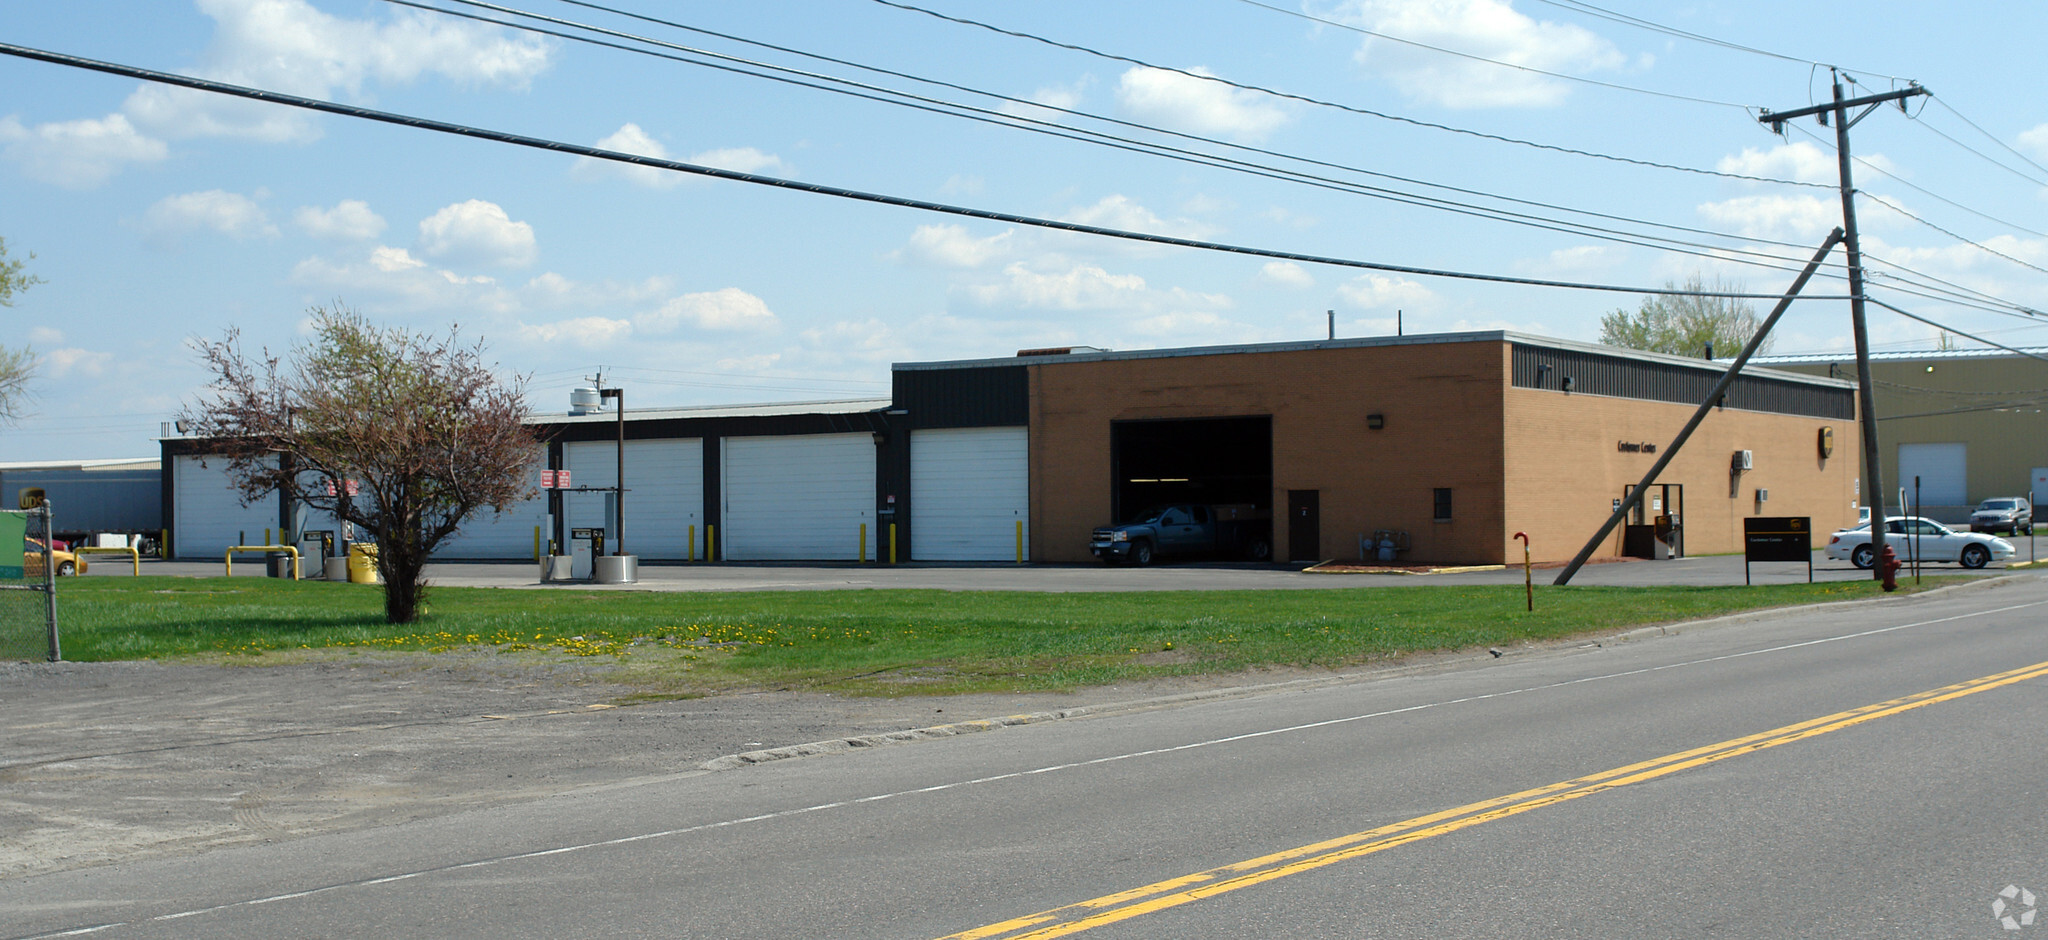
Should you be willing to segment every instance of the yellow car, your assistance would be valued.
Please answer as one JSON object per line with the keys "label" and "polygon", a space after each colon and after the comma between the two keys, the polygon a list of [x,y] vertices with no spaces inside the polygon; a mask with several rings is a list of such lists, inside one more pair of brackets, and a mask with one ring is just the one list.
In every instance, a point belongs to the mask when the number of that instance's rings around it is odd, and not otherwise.
{"label": "yellow car", "polygon": [[[50,554],[58,576],[67,576],[86,573],[87,563],[71,552],[62,550],[52,550]],[[34,538],[26,538],[27,547],[24,553],[24,574],[28,577],[41,577],[43,573],[43,553],[44,543]]]}

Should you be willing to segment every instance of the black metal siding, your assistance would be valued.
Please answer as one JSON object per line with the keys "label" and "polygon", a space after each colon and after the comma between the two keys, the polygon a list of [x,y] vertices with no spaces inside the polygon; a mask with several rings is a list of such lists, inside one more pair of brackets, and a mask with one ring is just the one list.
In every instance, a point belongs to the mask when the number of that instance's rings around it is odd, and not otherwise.
{"label": "black metal siding", "polygon": [[[1514,387],[1562,390],[1566,378],[1571,379],[1570,392],[1695,405],[1701,404],[1720,376],[1707,369],[1584,351],[1513,344],[1512,351],[1512,383]],[[1854,390],[1744,374],[1738,377],[1727,393],[1725,406],[1745,410],[1848,420],[1854,417]]]}
{"label": "black metal siding", "polygon": [[1024,364],[936,369],[900,369],[893,371],[893,400],[895,408],[907,410],[906,422],[920,429],[1027,425],[1029,420],[1029,375]]}

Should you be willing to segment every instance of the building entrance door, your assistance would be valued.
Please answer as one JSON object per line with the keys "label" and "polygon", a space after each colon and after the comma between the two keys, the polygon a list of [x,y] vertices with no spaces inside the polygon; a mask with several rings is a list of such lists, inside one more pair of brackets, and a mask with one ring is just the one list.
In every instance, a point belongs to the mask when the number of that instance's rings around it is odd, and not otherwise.
{"label": "building entrance door", "polygon": [[1319,490],[1288,490],[1288,540],[1290,561],[1320,561]]}
{"label": "building entrance door", "polygon": [[[1684,527],[1683,484],[1657,483],[1650,486],[1643,499],[1636,504],[1624,532],[1624,555],[1648,558],[1684,558]],[[1627,484],[1624,490],[1625,497],[1634,490],[1634,484]]]}

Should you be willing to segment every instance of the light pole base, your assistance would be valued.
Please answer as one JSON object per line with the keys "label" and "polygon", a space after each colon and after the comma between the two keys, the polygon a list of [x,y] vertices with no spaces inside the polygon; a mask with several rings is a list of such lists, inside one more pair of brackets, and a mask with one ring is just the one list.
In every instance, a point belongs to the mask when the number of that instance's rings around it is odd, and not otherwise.
{"label": "light pole base", "polygon": [[602,584],[614,584],[637,583],[637,556],[606,555],[593,558],[593,567],[592,582]]}

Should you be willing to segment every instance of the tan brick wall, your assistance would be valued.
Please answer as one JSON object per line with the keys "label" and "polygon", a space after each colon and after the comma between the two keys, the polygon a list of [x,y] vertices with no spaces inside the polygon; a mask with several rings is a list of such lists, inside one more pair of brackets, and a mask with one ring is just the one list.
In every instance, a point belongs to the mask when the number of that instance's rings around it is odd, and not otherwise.
{"label": "tan brick wall", "polygon": [[[1653,465],[1659,454],[1621,451],[1619,442],[1653,443],[1661,452],[1692,414],[1692,406],[1510,387],[1506,393],[1507,547],[1513,560],[1520,561],[1519,544],[1512,541],[1514,531],[1528,532],[1536,561],[1570,559],[1611,513],[1612,502]],[[1821,419],[1723,409],[1710,413],[1658,482],[1683,484],[1685,548],[1692,556],[1742,551],[1742,519],[1752,516],[1811,516],[1819,541],[1836,528],[1855,523],[1854,495],[1859,447],[1854,419]],[[1730,498],[1730,463],[1735,450],[1752,450],[1755,469],[1740,476],[1738,494]],[[1833,457],[1820,458],[1817,435],[1822,426],[1834,428]],[[1618,529],[1595,556],[1617,556],[1621,543]],[[1769,489],[1770,499],[1759,508],[1752,495],[1757,488]]]}
{"label": "tan brick wall", "polygon": [[[1087,561],[1089,530],[1111,520],[1110,426],[1112,421],[1271,415],[1273,424],[1273,496],[1276,555],[1287,548],[1287,490],[1319,490],[1321,558],[1356,558],[1356,537],[1380,528],[1410,532],[1413,548],[1408,559],[1422,561],[1499,560],[1502,525],[1502,382],[1508,353],[1505,343],[1465,342],[1040,364],[1031,368],[1032,558],[1042,561]],[[1453,488],[1454,518],[1449,524],[1432,522],[1432,489]],[[1368,431],[1366,415],[1384,414],[1385,429]]]}

